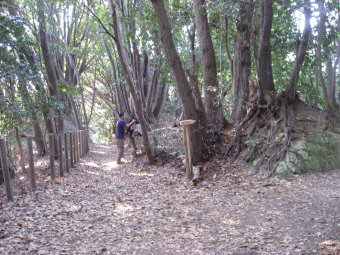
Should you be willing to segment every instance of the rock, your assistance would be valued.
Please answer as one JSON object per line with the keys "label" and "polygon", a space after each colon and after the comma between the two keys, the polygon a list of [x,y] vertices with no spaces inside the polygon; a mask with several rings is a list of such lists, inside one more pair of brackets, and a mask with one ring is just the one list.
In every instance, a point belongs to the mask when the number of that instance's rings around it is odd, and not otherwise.
{"label": "rock", "polygon": [[300,140],[291,146],[285,156],[284,160],[281,161],[275,170],[276,175],[285,177],[294,174],[304,173],[312,171],[328,171],[340,168],[340,129],[335,129],[331,131],[325,131],[314,135],[309,137],[304,140]]}

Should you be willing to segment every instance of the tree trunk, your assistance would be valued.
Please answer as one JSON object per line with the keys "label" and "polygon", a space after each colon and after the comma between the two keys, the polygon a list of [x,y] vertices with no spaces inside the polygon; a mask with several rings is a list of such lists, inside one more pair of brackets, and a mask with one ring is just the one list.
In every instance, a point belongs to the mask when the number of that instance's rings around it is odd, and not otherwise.
{"label": "tree trunk", "polygon": [[[43,8],[44,8],[44,3],[40,0],[37,2],[38,8],[38,13],[39,32],[40,44],[44,62],[45,67],[48,80],[48,88],[51,96],[54,96],[57,100],[61,100],[61,96],[57,86],[57,79],[58,81],[56,70],[56,66],[52,58],[49,48],[49,43],[47,37],[47,30],[45,16]],[[64,122],[60,115],[57,119],[58,127],[58,133],[62,133],[64,128]],[[58,147],[58,144],[55,144],[56,148]]]}
{"label": "tree trunk", "polygon": [[[329,80],[331,81],[330,88],[331,95],[330,96],[332,105],[334,109],[339,110],[339,104],[337,103],[336,96],[336,84],[337,72],[338,66],[340,62],[340,39],[338,39],[337,42],[337,47],[336,58],[331,70],[330,75],[331,79]],[[338,14],[338,18],[337,23],[338,33],[340,30],[340,14]],[[340,92],[340,87],[339,89],[339,94]]]}
{"label": "tree trunk", "polygon": [[77,110],[75,101],[73,95],[69,94],[68,96],[69,102],[70,108],[71,106],[71,111],[73,112],[75,124],[77,129],[79,130],[81,127],[81,123],[79,117],[78,111]]}
{"label": "tree trunk", "polygon": [[[44,156],[46,152],[45,145],[43,139],[43,133],[40,126],[38,117],[35,111],[31,108],[30,110],[32,114],[32,120],[34,133],[35,141],[38,151],[39,156]],[[32,73],[36,74],[36,67],[32,50],[25,44],[21,43],[19,46],[18,54],[20,59],[22,60],[25,58],[28,63],[29,63]],[[9,14],[12,16],[19,16],[18,13],[18,6],[14,0],[9,0],[7,1]],[[27,84],[22,84],[23,86],[24,91],[27,96],[27,101],[29,98],[29,94],[27,88]]]}
{"label": "tree trunk", "polygon": [[160,116],[162,112],[167,95],[168,90],[169,86],[168,84],[163,84],[159,87],[157,99],[155,103],[155,106],[153,114],[155,117],[155,119],[158,119]]}
{"label": "tree trunk", "polygon": [[319,93],[319,80],[318,76],[319,78],[318,71],[318,63],[317,65],[318,61],[316,56],[316,63],[315,78],[315,82],[314,99],[314,106],[317,107],[319,103],[319,97],[318,99]]}
{"label": "tree trunk", "polygon": [[16,140],[18,144],[19,154],[19,158],[20,166],[23,172],[24,170],[24,173],[26,169],[25,166],[25,155],[23,149],[22,142],[20,137],[19,130],[18,128],[15,129],[16,133]]}
{"label": "tree trunk", "polygon": [[218,96],[218,85],[217,74],[216,59],[213,45],[209,29],[207,13],[206,8],[206,0],[193,0],[194,13],[195,19],[195,24],[197,28],[197,33],[201,54],[201,61],[203,69],[204,84],[205,92],[205,107],[208,121],[211,123],[217,123],[222,120],[218,120],[219,113],[221,106]]}
{"label": "tree trunk", "polygon": [[121,86],[118,82],[117,79],[116,68],[114,60],[110,49],[107,42],[103,36],[103,40],[104,46],[108,55],[112,71],[113,71],[113,75],[114,83],[116,86],[116,99],[118,108],[118,112],[125,112],[127,111],[131,115],[130,110],[127,109],[126,106],[125,98],[122,91]]}
{"label": "tree trunk", "polygon": [[329,96],[328,88],[323,75],[322,70],[322,47],[324,39],[326,32],[325,21],[326,23],[326,16],[324,4],[324,0],[318,0],[318,5],[320,13],[320,18],[318,26],[318,39],[316,52],[317,72],[319,81],[320,81],[323,92],[325,102],[326,106],[329,111],[332,111],[332,107],[331,100]]}
{"label": "tree trunk", "polygon": [[260,47],[258,57],[258,67],[259,89],[259,100],[260,104],[269,104],[271,101],[271,92],[275,91],[273,80],[272,68],[271,49],[270,40],[271,36],[272,20],[273,15],[272,4],[273,6],[272,0],[260,0],[260,12],[261,17],[260,28]]}
{"label": "tree trunk", "polygon": [[187,70],[186,72],[187,78],[188,76],[189,83],[191,87],[193,95],[195,101],[195,105],[196,109],[197,109],[205,115],[204,118],[208,119],[207,118],[204,105],[202,100],[200,91],[199,87],[199,83],[198,79],[196,75],[192,74],[190,70]]}
{"label": "tree trunk", "polygon": [[296,95],[296,85],[299,77],[299,73],[304,60],[308,44],[309,37],[311,32],[311,26],[310,22],[311,14],[311,10],[310,1],[308,0],[304,0],[304,4],[305,26],[303,31],[302,38],[299,44],[298,50],[293,69],[290,78],[287,88],[287,92],[290,103],[291,102],[295,101]]}
{"label": "tree trunk", "polygon": [[253,1],[243,1],[240,3],[239,16],[239,20],[236,25],[238,33],[235,44],[235,51],[233,61],[233,101],[233,110],[232,117],[234,121],[240,121],[246,114],[246,104],[249,98],[249,79],[251,64],[251,55],[250,51],[251,35],[251,24],[254,7],[253,5]]}
{"label": "tree trunk", "polygon": [[163,0],[151,0],[159,25],[160,34],[164,52],[167,60],[175,77],[180,96],[183,103],[184,117],[187,119],[195,119],[197,122],[191,126],[191,137],[193,160],[194,164],[202,160],[207,158],[206,147],[206,140],[205,131],[207,122],[205,113],[196,109],[194,97],[178,54],[175,47],[172,36],[171,29],[166,12]]}
{"label": "tree trunk", "polygon": [[[19,48],[20,52],[19,55],[22,53],[24,55],[30,66],[32,73],[38,77],[38,81],[34,84],[36,89],[43,97],[43,104],[47,104],[47,99],[45,96],[45,91],[43,87],[43,82],[39,74],[37,66],[35,60],[34,54],[31,48],[26,44],[19,44]],[[41,108],[46,127],[47,132],[50,133],[56,134],[55,124],[52,118],[50,118],[50,110],[44,106]],[[42,153],[45,149],[44,148],[42,137],[43,138],[41,129],[40,128],[35,121],[35,117],[33,115],[33,120],[36,124],[33,124],[36,138],[41,138],[35,140],[39,149],[40,147]],[[18,16],[18,6],[14,0],[7,0],[10,15],[14,16]],[[55,140],[55,152],[58,148],[56,141]]]}
{"label": "tree trunk", "polygon": [[146,110],[147,114],[150,119],[154,119],[155,117],[153,114],[155,99],[157,95],[157,91],[159,82],[159,74],[160,74],[158,69],[155,69],[153,72],[150,83],[149,90],[146,101]]}
{"label": "tree trunk", "polygon": [[109,0],[111,10],[115,40],[118,51],[119,57],[121,61],[122,67],[123,68],[127,84],[129,86],[130,92],[132,96],[135,107],[136,113],[142,128],[144,145],[148,159],[150,164],[153,164],[154,160],[151,147],[149,141],[147,129],[147,125],[143,113],[141,102],[135,89],[135,85],[131,73],[126,55],[125,49],[124,49],[118,22],[117,14],[115,9],[115,5],[112,0]]}

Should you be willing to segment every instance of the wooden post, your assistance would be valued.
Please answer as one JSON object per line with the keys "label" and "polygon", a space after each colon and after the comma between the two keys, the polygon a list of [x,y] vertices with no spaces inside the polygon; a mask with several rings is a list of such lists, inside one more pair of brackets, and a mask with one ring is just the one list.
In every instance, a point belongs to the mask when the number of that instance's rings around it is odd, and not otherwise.
{"label": "wooden post", "polygon": [[83,157],[86,153],[86,145],[85,147],[86,143],[86,130],[83,130]]}
{"label": "wooden post", "polygon": [[82,138],[83,133],[82,130],[79,130],[79,136],[80,140],[79,138],[79,144],[80,158],[82,158],[83,154],[83,145],[82,147],[83,143],[83,136]]}
{"label": "wooden post", "polygon": [[49,142],[50,158],[50,175],[52,180],[56,179],[55,178],[55,174],[54,159],[55,155],[54,154],[54,141],[53,134],[49,134]]}
{"label": "wooden post", "polygon": [[76,139],[75,145],[76,159],[76,163],[80,162],[79,161],[79,134],[78,129],[75,133]]}
{"label": "wooden post", "polygon": [[27,136],[27,147],[28,151],[29,167],[29,176],[31,188],[33,190],[37,189],[36,188],[35,172],[34,165],[33,148],[33,139],[30,135],[28,138]]}
{"label": "wooden post", "polygon": [[75,166],[77,162],[76,147],[76,131],[73,131],[73,149],[74,161]]}
{"label": "wooden post", "polygon": [[8,163],[6,149],[6,143],[5,139],[1,138],[0,139],[0,145],[1,157],[1,161],[3,177],[5,184],[5,188],[8,202],[9,201],[13,201],[13,196],[10,181],[10,176]]}
{"label": "wooden post", "polygon": [[80,161],[81,156],[82,158],[81,151],[81,130],[78,130],[78,153],[79,155],[78,156]]}
{"label": "wooden post", "polygon": [[60,134],[58,135],[58,139],[59,155],[59,165],[60,173],[60,177],[63,177],[64,176],[63,165],[63,139],[62,134]]}
{"label": "wooden post", "polygon": [[195,123],[197,121],[193,120],[182,120],[184,121],[180,121],[180,123],[183,127],[184,145],[185,149],[186,161],[186,174],[188,179],[191,180],[193,176],[193,172],[191,155],[190,140],[190,125]]}
{"label": "wooden post", "polygon": [[79,138],[78,134],[79,134],[78,130],[76,131],[75,132],[75,153],[76,163],[80,162],[79,161],[79,145],[78,147],[79,143]]}
{"label": "wooden post", "polygon": [[73,141],[74,139],[73,132],[70,132],[69,135],[69,140],[70,144],[69,142],[70,154],[70,160],[71,168],[74,168],[74,154],[73,147],[74,141]]}
{"label": "wooden post", "polygon": [[86,130],[83,131],[84,143],[84,147],[83,145],[84,149],[84,156],[87,152],[86,149],[86,139],[87,141],[86,134]]}
{"label": "wooden post", "polygon": [[89,152],[89,142],[90,138],[89,133],[90,135],[88,128],[86,131],[86,150],[88,154]]}
{"label": "wooden post", "polygon": [[64,133],[64,142],[65,158],[65,168],[67,173],[69,173],[69,160],[68,145],[68,134],[66,133]]}
{"label": "wooden post", "polygon": [[77,148],[77,131],[74,131],[74,161],[76,165],[78,161]]}

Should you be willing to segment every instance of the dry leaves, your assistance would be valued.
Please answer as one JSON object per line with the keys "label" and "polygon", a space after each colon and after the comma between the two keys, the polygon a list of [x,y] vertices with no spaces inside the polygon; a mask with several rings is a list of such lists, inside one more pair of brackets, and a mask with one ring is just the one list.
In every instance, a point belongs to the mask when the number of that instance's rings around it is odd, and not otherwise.
{"label": "dry leaves", "polygon": [[231,164],[221,159],[215,159],[205,167],[205,180],[194,187],[185,178],[184,172],[179,169],[177,161],[164,166],[149,166],[143,157],[125,165],[117,166],[114,162],[115,152],[113,147],[96,145],[91,148],[91,154],[83,159],[77,168],[64,178],[58,178],[56,182],[40,184],[39,189],[34,193],[27,191],[22,194],[16,194],[15,202],[7,204],[2,188],[0,208],[0,254],[7,254],[336,254],[339,250],[339,215],[340,171],[336,171],[314,175],[302,175],[289,180],[282,180],[273,178],[269,181],[263,180],[261,175],[249,176],[250,171],[246,166],[239,163]]}

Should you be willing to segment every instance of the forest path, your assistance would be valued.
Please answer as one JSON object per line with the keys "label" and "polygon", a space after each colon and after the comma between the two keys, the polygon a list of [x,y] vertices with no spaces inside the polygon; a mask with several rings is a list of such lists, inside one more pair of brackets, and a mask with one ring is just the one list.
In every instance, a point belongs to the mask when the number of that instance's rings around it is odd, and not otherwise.
{"label": "forest path", "polygon": [[18,198],[14,203],[0,202],[0,254],[336,254],[340,252],[339,240],[340,190],[340,171],[297,176],[290,180],[271,179],[268,185],[253,177],[241,178],[242,169],[226,172],[219,180],[194,187],[186,181],[182,172],[173,167],[146,166],[144,158],[119,166],[115,164],[115,146],[92,145],[90,154],[83,158],[72,173],[63,178],[58,178],[56,182],[47,184],[45,188]]}

